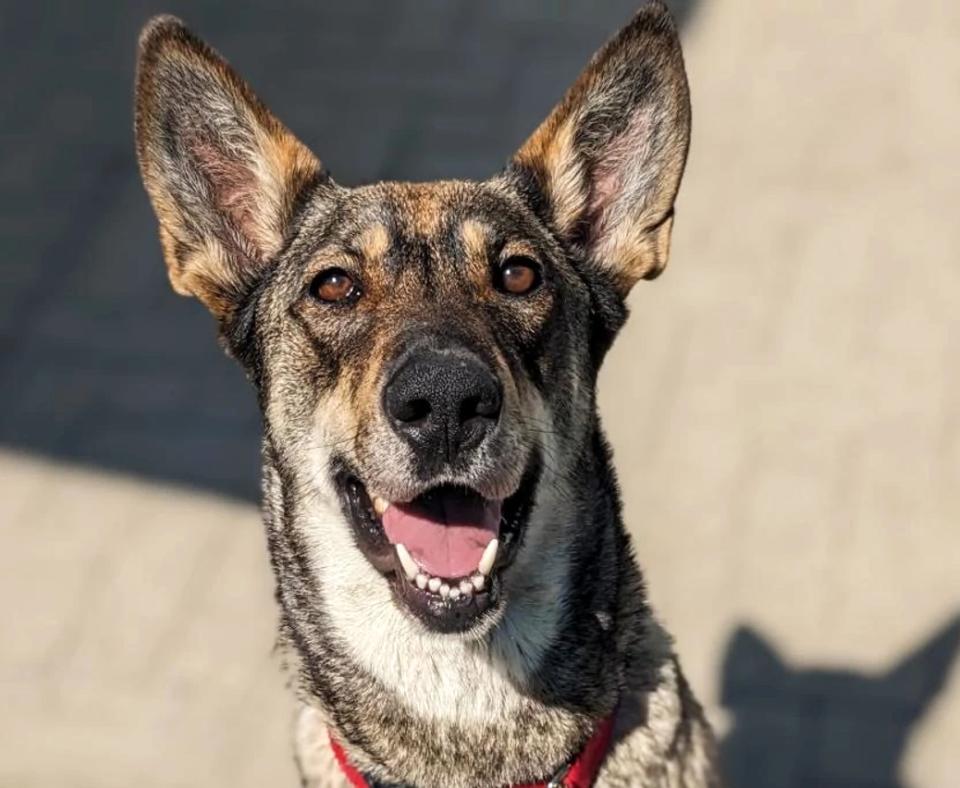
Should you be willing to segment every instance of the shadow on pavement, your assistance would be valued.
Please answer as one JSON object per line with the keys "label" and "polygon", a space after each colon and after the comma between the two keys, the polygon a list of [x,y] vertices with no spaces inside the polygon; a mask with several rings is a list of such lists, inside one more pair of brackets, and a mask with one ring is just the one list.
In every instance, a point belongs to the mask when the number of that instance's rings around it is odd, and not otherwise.
{"label": "shadow on pavement", "polygon": [[[4,89],[1,93],[0,215],[4,284],[0,291],[0,444],[65,460],[196,486],[251,500],[258,498],[258,418],[253,397],[239,370],[216,349],[213,323],[197,303],[174,296],[166,281],[153,218],[133,158],[131,99],[135,44],[139,28],[152,13],[175,12],[226,55],[273,109],[346,185],[386,178],[483,177],[494,172],[551,107],[597,47],[633,14],[638,0],[616,0],[604,4],[458,0],[292,3],[280,13],[270,4],[160,2],[0,4]],[[685,21],[694,0],[671,3]]]}
{"label": "shadow on pavement", "polygon": [[899,765],[912,728],[942,690],[960,645],[960,616],[956,617],[887,672],[875,677],[847,670],[799,669],[788,665],[762,635],[747,627],[738,628],[730,640],[722,671],[722,702],[734,718],[734,726],[722,743],[722,753],[730,784],[739,788],[799,788],[809,786],[824,788],[901,788]]}

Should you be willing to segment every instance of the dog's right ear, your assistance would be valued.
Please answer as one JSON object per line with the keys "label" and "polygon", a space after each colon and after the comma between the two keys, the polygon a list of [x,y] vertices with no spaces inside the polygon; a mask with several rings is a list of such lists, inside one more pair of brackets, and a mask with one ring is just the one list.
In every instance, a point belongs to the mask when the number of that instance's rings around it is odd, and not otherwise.
{"label": "dog's right ear", "polygon": [[141,173],[159,221],[161,243],[171,283],[177,292],[197,296],[220,320],[228,317],[284,245],[291,218],[302,198],[316,189],[332,186],[318,160],[266,108],[247,85],[218,54],[188,31],[177,18],[163,16],[152,19],[141,33],[136,83],[136,144]]}

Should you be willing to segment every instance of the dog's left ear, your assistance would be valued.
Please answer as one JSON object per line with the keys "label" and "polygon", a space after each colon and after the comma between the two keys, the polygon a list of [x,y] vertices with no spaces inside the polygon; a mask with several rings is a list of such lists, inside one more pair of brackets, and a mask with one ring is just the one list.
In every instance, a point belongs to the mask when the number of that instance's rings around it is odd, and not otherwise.
{"label": "dog's left ear", "polygon": [[646,3],[632,21],[598,52],[558,106],[515,155],[508,168],[562,238],[611,276],[622,296],[641,278],[654,278],[664,269],[668,256],[674,204],[686,160],[690,130],[689,93],[677,31],[670,14],[661,2]]}

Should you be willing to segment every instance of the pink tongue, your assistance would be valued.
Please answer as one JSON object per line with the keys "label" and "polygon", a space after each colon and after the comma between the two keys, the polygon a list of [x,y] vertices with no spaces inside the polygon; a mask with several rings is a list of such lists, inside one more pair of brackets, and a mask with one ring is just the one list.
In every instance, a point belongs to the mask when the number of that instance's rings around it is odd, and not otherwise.
{"label": "pink tongue", "polygon": [[485,548],[499,534],[500,501],[488,501],[454,492],[441,491],[426,501],[420,500],[407,504],[391,504],[383,514],[382,521],[387,537],[393,544],[402,543],[420,567],[432,576],[451,579],[470,575],[476,571]]}

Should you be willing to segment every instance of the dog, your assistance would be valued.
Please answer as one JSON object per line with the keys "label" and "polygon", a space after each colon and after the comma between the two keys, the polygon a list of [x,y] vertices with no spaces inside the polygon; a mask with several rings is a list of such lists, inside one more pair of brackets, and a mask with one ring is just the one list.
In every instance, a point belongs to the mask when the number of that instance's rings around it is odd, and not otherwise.
{"label": "dog", "polygon": [[595,405],[597,372],[627,313],[625,298],[635,282],[656,277],[667,263],[674,210],[689,143],[689,93],[676,27],[663,4],[651,1],[597,53],[568,93],[499,174],[483,182],[383,183],[347,189],[276,119],[225,61],[174,17],[153,18],[141,33],[136,82],[135,132],[140,171],[158,219],[163,255],[174,290],[197,298],[216,316],[221,342],[253,381],[263,416],[263,482],[265,522],[280,611],[280,642],[290,656],[301,701],[294,742],[306,786],[395,785],[447,788],[512,785],[711,786],[719,784],[713,735],[683,675],[667,634],[654,618],[621,516],[620,495]]}

